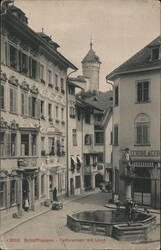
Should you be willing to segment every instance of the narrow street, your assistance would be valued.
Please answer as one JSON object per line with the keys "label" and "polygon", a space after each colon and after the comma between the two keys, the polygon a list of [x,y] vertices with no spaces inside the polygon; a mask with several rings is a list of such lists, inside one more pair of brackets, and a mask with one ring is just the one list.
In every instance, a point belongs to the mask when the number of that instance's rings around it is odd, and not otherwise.
{"label": "narrow street", "polygon": [[[55,211],[51,211],[46,214],[40,216],[16,228],[12,231],[4,235],[3,240],[2,238],[5,249],[12,249],[16,250],[21,249],[40,249],[72,249],[76,250],[81,249],[125,249],[125,244],[127,249],[146,249],[147,244],[136,244],[127,242],[120,242],[112,238],[97,235],[78,233],[71,231],[66,225],[66,215],[89,209],[106,209],[104,206],[110,198],[112,194],[99,192],[98,193],[70,202],[64,206],[63,210]],[[151,249],[159,249],[159,241],[148,244]],[[155,232],[158,233],[158,240],[159,238],[159,230]]]}

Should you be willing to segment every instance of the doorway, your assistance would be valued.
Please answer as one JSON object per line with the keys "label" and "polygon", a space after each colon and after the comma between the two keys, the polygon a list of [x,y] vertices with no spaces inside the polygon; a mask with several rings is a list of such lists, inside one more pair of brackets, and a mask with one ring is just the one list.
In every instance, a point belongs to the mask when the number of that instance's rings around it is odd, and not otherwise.
{"label": "doorway", "polygon": [[27,198],[29,202],[30,199],[29,194],[29,183],[27,179],[23,179],[22,184],[22,206],[24,210],[25,201]]}
{"label": "doorway", "polygon": [[74,182],[73,178],[70,178],[70,195],[74,195]]}

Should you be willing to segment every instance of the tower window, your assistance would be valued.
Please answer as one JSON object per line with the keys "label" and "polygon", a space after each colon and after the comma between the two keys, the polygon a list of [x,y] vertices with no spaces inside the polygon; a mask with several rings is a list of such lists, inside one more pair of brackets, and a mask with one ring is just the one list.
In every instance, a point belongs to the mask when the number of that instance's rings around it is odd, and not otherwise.
{"label": "tower window", "polygon": [[153,48],[152,51],[152,60],[158,60],[159,58],[159,47],[157,48]]}

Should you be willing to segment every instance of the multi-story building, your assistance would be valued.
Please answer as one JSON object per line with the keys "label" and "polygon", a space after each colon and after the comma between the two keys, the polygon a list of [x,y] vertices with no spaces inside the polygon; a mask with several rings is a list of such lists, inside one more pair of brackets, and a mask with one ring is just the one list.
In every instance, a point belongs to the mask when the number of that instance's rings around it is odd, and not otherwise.
{"label": "multi-story building", "polygon": [[113,181],[113,191],[115,194],[119,194],[119,200],[124,201],[128,198],[132,199],[138,203],[152,206],[157,209],[160,205],[160,87],[161,53],[161,37],[159,36],[135,55],[109,74],[106,78],[108,80],[113,81],[114,96],[113,107],[113,169],[115,174]]}
{"label": "multi-story building", "polygon": [[9,213],[15,211],[17,206],[24,209],[24,201],[28,198],[30,210],[33,210],[42,202],[50,198],[50,194],[54,187],[56,187],[59,195],[65,194],[67,185],[66,180],[66,100],[66,87],[67,69],[70,68],[76,70],[77,68],[61,54],[57,49],[59,45],[42,32],[38,33],[34,32],[27,24],[28,20],[23,11],[13,5],[2,15],[1,56],[1,70],[0,101],[1,114],[0,127],[0,155],[1,159],[0,180],[0,210]]}

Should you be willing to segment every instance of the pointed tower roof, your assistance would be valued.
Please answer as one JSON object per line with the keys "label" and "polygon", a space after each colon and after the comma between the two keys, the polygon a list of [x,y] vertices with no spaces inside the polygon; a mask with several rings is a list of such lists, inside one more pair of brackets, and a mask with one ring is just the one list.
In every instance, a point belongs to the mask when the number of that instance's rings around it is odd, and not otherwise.
{"label": "pointed tower roof", "polygon": [[100,59],[99,58],[95,53],[95,52],[92,47],[93,45],[91,40],[90,45],[90,49],[87,54],[82,61],[82,63],[90,62],[94,62],[101,63]]}

